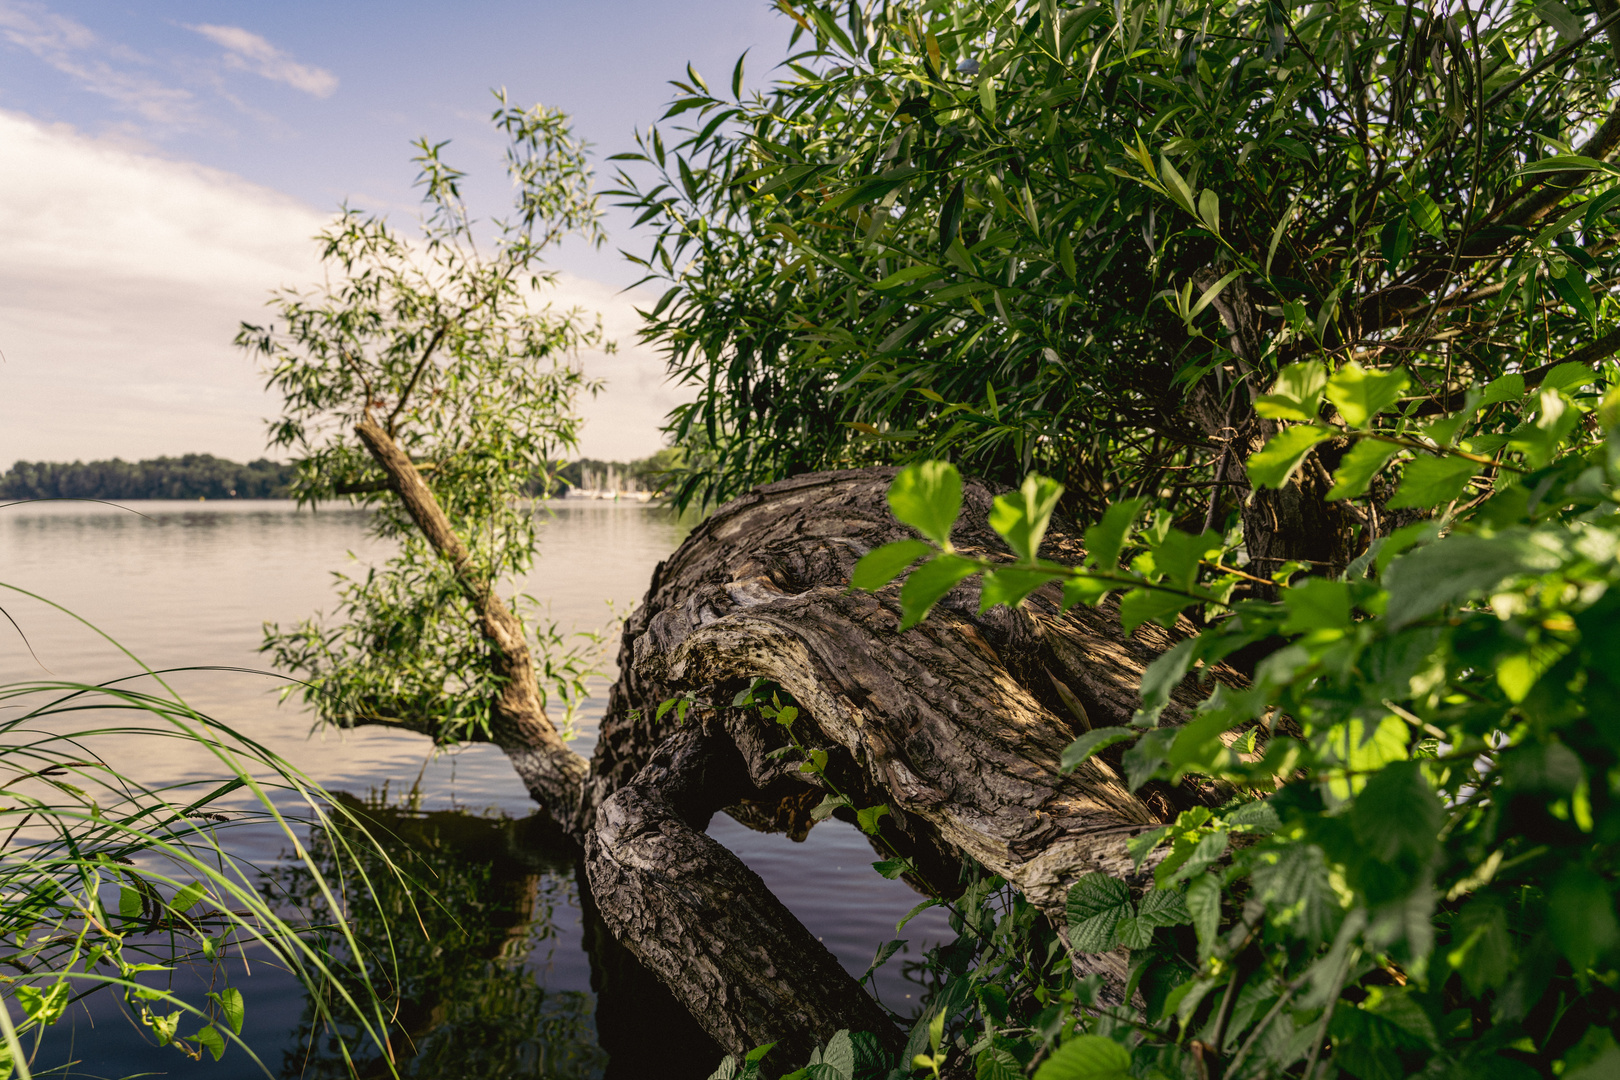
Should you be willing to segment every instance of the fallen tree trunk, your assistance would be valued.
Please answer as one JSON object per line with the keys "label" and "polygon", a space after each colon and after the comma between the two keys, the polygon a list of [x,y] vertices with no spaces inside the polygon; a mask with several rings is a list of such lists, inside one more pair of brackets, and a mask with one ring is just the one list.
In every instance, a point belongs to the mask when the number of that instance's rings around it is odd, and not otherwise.
{"label": "fallen tree trunk", "polygon": [[[735,858],[701,834],[712,812],[731,806],[740,820],[792,827],[828,783],[779,754],[787,735],[753,710],[730,707],[734,694],[757,677],[779,684],[803,709],[799,737],[828,753],[826,775],[859,806],[888,805],[887,834],[918,866],[914,886],[949,892],[962,859],[971,858],[1016,886],[1061,928],[1068,885],[1087,871],[1132,876],[1125,841],[1214,793],[1196,788],[1129,791],[1106,752],[1065,776],[1058,767],[1063,746],[1089,727],[1127,723],[1137,706],[1141,671],[1174,639],[1152,625],[1127,638],[1109,607],[1060,613],[1056,586],[1037,591],[1021,610],[978,613],[976,583],[955,589],[922,625],[901,633],[897,585],[873,595],[847,589],[851,569],[865,551],[910,534],[891,516],[884,497],[894,469],[810,474],[757,489],[717,511],[657,570],[645,600],[625,625],[620,665],[574,829],[586,839],[586,870],[605,923],[661,978],[728,1052],[776,1041],[803,1048],[845,1026],[894,1034],[859,987]],[[970,557],[1011,558],[986,521],[993,493],[970,481],[953,543]],[[1065,562],[1080,558],[1077,537],[1054,525],[1041,554]],[[1078,957],[1081,966],[1123,986],[1124,955]],[[697,700],[683,725],[657,705],[683,695]],[[1164,721],[1174,723],[1194,703],[1194,693],[1183,686]]]}

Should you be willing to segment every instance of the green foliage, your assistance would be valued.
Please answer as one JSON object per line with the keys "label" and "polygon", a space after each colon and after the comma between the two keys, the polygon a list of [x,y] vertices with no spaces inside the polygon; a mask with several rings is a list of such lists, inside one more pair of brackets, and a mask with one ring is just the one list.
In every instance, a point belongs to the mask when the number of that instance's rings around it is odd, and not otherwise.
{"label": "green foliage", "polygon": [[[352,1048],[382,1038],[387,1007],[374,980],[388,965],[373,965],[348,981],[335,980],[332,944],[354,946],[353,927],[346,917],[326,911],[315,928],[313,912],[261,895],[227,845],[232,831],[253,824],[277,830],[295,853],[287,861],[308,876],[312,891],[330,898],[352,883],[356,852],[374,843],[364,829],[353,830],[350,844],[317,867],[297,842],[286,811],[296,803],[318,824],[346,817],[343,809],[328,810],[325,793],[265,748],[190,708],[158,680],[158,692],[55,681],[0,686],[0,797],[6,856],[0,863],[0,932],[6,943],[0,1022],[0,1076],[32,1076],[41,1029],[64,1020],[79,999],[99,993],[119,997],[126,1019],[156,1042],[194,1058],[246,1055],[251,1072],[267,1068],[241,1039],[245,1000],[233,981],[251,970],[240,962],[246,951],[292,974],[306,988],[323,1024],[339,1009],[354,1019],[338,1042]],[[162,784],[120,770],[103,751],[134,738],[196,747],[220,766],[211,779]],[[347,912],[364,916],[369,904],[363,897],[347,904]]]}
{"label": "green foliage", "polygon": [[288,497],[294,476],[292,467],[262,459],[242,465],[206,454],[188,454],[175,458],[163,457],[131,463],[120,460],[62,463],[18,461],[0,477],[0,498],[13,499],[276,499]]}
{"label": "green foliage", "polygon": [[[1113,508],[1092,531],[1106,549],[1095,565],[1067,566],[1035,559],[1023,539],[1044,527],[1046,500],[1006,497],[991,520],[1011,554],[972,565],[986,579],[1010,565],[1048,580],[1090,581],[1090,602],[1119,591],[1127,625],[1132,597],[1168,616],[1201,607],[1209,621],[1149,667],[1136,726],[1087,732],[1063,756],[1071,768],[1107,744],[1135,740],[1124,761],[1130,786],[1204,775],[1232,792],[1226,807],[1194,810],[1130,843],[1131,857],[1154,873],[1146,891],[1100,872],[1080,876],[1068,893],[1067,944],[1079,953],[1127,949],[1142,1010],[1098,1009],[1033,1075],[1200,1076],[1217,1065],[1225,1077],[1312,1076],[1320,1061],[1351,1077],[1541,1075],[1550,1064],[1570,1076],[1604,1059],[1620,1014],[1620,747],[1610,718],[1620,699],[1620,388],[1586,396],[1587,376],[1530,392],[1513,379],[1465,395],[1462,409],[1418,426],[1398,398],[1406,373],[1287,378],[1270,395],[1297,419],[1272,438],[1287,443],[1293,431],[1393,449],[1356,465],[1361,490],[1396,458],[1443,464],[1451,513],[1380,539],[1345,576],[1263,579],[1241,570],[1242,547],[1176,530],[1163,515],[1132,533],[1143,507]],[[1256,642],[1267,646],[1250,686],[1219,682],[1183,727],[1157,726],[1171,686]],[[1020,1075],[1028,1069],[989,1055],[980,1075]],[[972,561],[936,546],[913,578],[935,563]],[[1319,394],[1340,411],[1324,419],[1313,404]],[[1509,436],[1539,426],[1544,441]],[[1137,552],[1116,569],[1116,551]]]}
{"label": "green foliage", "polygon": [[[574,447],[579,421],[573,407],[578,392],[592,389],[573,358],[581,347],[602,343],[599,327],[577,312],[540,305],[534,295],[556,277],[541,267],[541,257],[571,232],[601,242],[583,144],[572,137],[566,116],[553,110],[509,108],[503,95],[493,121],[508,140],[507,169],[515,188],[514,215],[481,235],[460,197],[462,174],[441,159],[442,144],[417,143],[425,210],[420,240],[407,239],[382,219],[347,208],[318,238],[330,273],[326,285],[308,291],[282,290],[271,301],[279,323],[242,326],[236,342],[265,365],[269,387],[283,398],[282,416],[270,426],[272,444],[296,454],[295,498],[309,502],[345,496],[374,510],[373,531],[398,545],[397,555],[361,576],[338,575],[338,619],[267,628],[263,648],[280,668],[303,677],[294,687],[327,722],[401,724],[445,742],[488,737],[490,703],[498,689],[475,598],[530,570],[536,546],[536,515],[529,500],[535,477],[549,478],[559,451]],[[353,430],[368,416],[413,460],[471,561],[459,571],[434,551]],[[554,626],[531,639],[543,666],[540,685],[564,701],[570,718],[602,643],[594,634],[565,644]],[[534,603],[522,596],[511,602],[521,617]]]}
{"label": "green foliage", "polygon": [[[1355,431],[1405,393],[1436,403],[1517,363],[1533,377],[1563,356],[1587,364],[1611,353],[1618,170],[1603,161],[1615,147],[1614,56],[1604,2],[1435,8],[1385,2],[1323,6],[1299,0],[1092,3],[1085,0],[908,0],[876,6],[831,1],[779,5],[798,28],[778,78],[758,92],[725,94],[683,77],[664,117],[621,160],[617,195],[657,237],[631,255],[665,291],[647,310],[647,334],[697,396],[672,416],[671,432],[690,452],[677,498],[710,502],[804,469],[946,458],[993,481],[1014,483],[1032,469],[1063,481],[1071,509],[1091,518],[1120,497],[1150,492],[1176,515],[1224,519],[1239,499],[1211,502],[1230,428],[1252,435],[1255,418],[1310,423],[1324,410]],[[1282,483],[1297,460],[1281,453],[1256,482]]]}

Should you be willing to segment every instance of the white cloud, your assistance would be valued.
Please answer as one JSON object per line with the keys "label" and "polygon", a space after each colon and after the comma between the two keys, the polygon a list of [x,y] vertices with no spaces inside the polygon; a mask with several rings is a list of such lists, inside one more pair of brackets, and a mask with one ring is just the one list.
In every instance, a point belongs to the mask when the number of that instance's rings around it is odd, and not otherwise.
{"label": "white cloud", "polygon": [[[271,288],[319,280],[313,235],[328,217],[297,201],[223,172],[138,153],[125,146],[0,112],[0,296],[0,469],[17,459],[62,460],[210,452],[240,460],[264,453],[263,420],[276,410],[256,369],[230,343],[240,320],[258,318]],[[587,419],[583,450],[588,456],[623,459],[648,455],[660,445],[657,426],[678,397],[663,384],[660,360],[635,344],[631,299],[600,283],[564,274],[551,301],[603,312],[607,331],[621,344],[618,354],[584,356],[587,374],[610,381],[607,392],[582,407]]]}
{"label": "white cloud", "polygon": [[200,122],[192,92],[165,84],[145,74],[115,67],[109,59],[140,65],[142,58],[128,49],[101,41],[91,30],[67,16],[59,15],[38,4],[0,0],[0,36],[78,82],[84,89],[107,98],[152,123],[170,127],[192,126]]}
{"label": "white cloud", "polygon": [[239,27],[203,24],[187,26],[228,51],[224,59],[227,66],[237,70],[249,71],[271,80],[281,82],[318,98],[328,97],[337,89],[339,81],[335,75],[324,69],[299,63],[261,36]]}

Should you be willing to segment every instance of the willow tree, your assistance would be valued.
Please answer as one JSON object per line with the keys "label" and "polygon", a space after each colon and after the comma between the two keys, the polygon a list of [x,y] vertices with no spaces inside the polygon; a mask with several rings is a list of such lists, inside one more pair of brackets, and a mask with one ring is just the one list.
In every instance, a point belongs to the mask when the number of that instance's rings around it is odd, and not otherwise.
{"label": "willow tree", "polygon": [[1241,522],[1248,556],[1273,568],[1296,558],[1342,567],[1392,522],[1329,498],[1342,441],[1325,446],[1281,491],[1253,491],[1244,465],[1276,429],[1276,416],[1254,402],[1292,361],[1410,370],[1415,410],[1458,404],[1463,387],[1515,365],[1537,370],[1567,359],[1594,364],[1620,349],[1606,287],[1616,273],[1614,152],[1620,141],[1615,89],[1619,10],[1611,0],[1571,4],[1372,2],[907,2],[787,5],[799,50],[765,92],[744,96],[740,60],[728,94],[713,92],[695,70],[620,176],[619,194],[659,230],[651,249],[635,256],[667,290],[649,312],[648,335],[698,395],[674,416],[673,432],[694,450],[682,497],[718,499],[802,469],[944,457],[1004,483],[1034,467],[1065,482],[1067,509],[1090,518],[1113,498],[1166,497],[1180,520],[1223,531]]}
{"label": "willow tree", "polygon": [[319,237],[328,280],[311,290],[283,289],[273,296],[274,322],[242,326],[236,343],[260,360],[284,406],[271,428],[271,446],[293,452],[298,469],[293,494],[304,504],[343,496],[372,509],[374,534],[398,545],[397,554],[362,576],[341,576],[337,619],[267,627],[264,648],[280,667],[302,676],[302,692],[324,719],[342,724],[384,724],[426,733],[439,742],[490,741],[502,746],[541,805],[571,808],[577,801],[585,765],[565,744],[547,714],[548,689],[570,704],[580,693],[584,668],[553,628],[537,637],[524,616],[529,598],[502,595],[503,584],[531,569],[536,547],[536,519],[528,500],[554,460],[577,443],[576,395],[592,389],[576,358],[581,347],[601,344],[600,324],[576,310],[559,311],[540,301],[555,275],[542,267],[544,254],[570,233],[599,244],[602,237],[585,151],[560,111],[509,107],[503,95],[493,122],[509,139],[506,161],[516,194],[513,216],[484,226],[473,220],[460,193],[461,174],[441,158],[442,144],[417,143],[424,208],[419,237],[402,234],[381,217],[346,208]]}

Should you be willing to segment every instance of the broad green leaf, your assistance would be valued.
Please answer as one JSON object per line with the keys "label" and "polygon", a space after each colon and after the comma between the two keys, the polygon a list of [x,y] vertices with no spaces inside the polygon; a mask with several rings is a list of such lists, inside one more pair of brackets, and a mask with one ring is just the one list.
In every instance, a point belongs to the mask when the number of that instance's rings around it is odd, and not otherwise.
{"label": "broad green leaf", "polygon": [[1080,952],[1108,952],[1118,944],[1116,929],[1120,920],[1133,915],[1129,889],[1124,882],[1101,873],[1090,873],[1080,877],[1069,890],[1066,911],[1071,947]]}
{"label": "broad green leaf", "polygon": [[974,1080],[1023,1080],[1024,1074],[1023,1064],[1006,1049],[992,1046],[980,1052],[975,1059]]}
{"label": "broad green leaf", "polygon": [[1566,362],[1556,366],[1544,376],[1540,386],[1544,389],[1559,390],[1567,393],[1598,381],[1598,377],[1587,365],[1575,362]]}
{"label": "broad green leaf", "polygon": [[1334,436],[1331,430],[1307,426],[1292,426],[1284,429],[1271,438],[1260,451],[1251,456],[1247,464],[1247,470],[1252,483],[1261,488],[1280,488],[1286,485],[1304,458],[1315,445]]}
{"label": "broad green leaf", "polygon": [[169,903],[171,910],[178,914],[182,914],[189,910],[207,896],[207,889],[203,884],[194,882],[180,889]]}
{"label": "broad green leaf", "polygon": [[1408,462],[1403,470],[1400,485],[1388,505],[1391,509],[1406,508],[1428,509],[1451,502],[1461,496],[1468,482],[1480,468],[1476,463],[1460,457],[1420,455]]}
{"label": "broad green leaf", "polygon": [[209,993],[208,997],[212,999],[218,1004],[224,1020],[234,1033],[240,1034],[244,1020],[245,1012],[243,996],[238,988],[230,987],[222,991]]}
{"label": "broad green leaf", "polygon": [[964,579],[977,571],[976,563],[958,556],[946,554],[926,563],[912,572],[902,587],[900,597],[903,618],[900,629],[905,630],[914,626],[924,618],[934,605]]}
{"label": "broad green leaf", "polygon": [[1112,571],[1118,568],[1120,553],[1133,523],[1146,501],[1138,498],[1125,500],[1109,505],[1099,523],[1085,530],[1086,564],[1100,571]]}
{"label": "broad green leaf", "polygon": [[1543,468],[1552,461],[1566,438],[1573,430],[1581,415],[1559,391],[1544,387],[1537,397],[1537,408],[1533,421],[1522,424],[1509,435],[1508,447],[1524,454],[1525,463],[1533,469]]}
{"label": "broad green leaf", "polygon": [[200,1030],[191,1039],[208,1050],[215,1061],[221,1060],[226,1048],[224,1039],[220,1032],[213,1026],[209,1025]]}
{"label": "broad green leaf", "polygon": [[1032,473],[1026,477],[1018,492],[996,496],[989,517],[989,523],[1023,561],[1030,562],[1035,559],[1041,542],[1049,526],[1051,515],[1065,488],[1056,481]]}
{"label": "broad green leaf", "polygon": [[1125,594],[1120,603],[1120,618],[1126,633],[1131,635],[1142,623],[1152,621],[1168,627],[1174,625],[1176,617],[1184,608],[1200,601],[1177,592],[1169,592],[1157,589],[1137,588]]}
{"label": "broad green leaf", "polygon": [[1169,701],[1172,693],[1185,677],[1200,653],[1200,646],[1211,640],[1204,637],[1191,637],[1179,642],[1154,659],[1143,673],[1140,688],[1143,709],[1138,715],[1155,721]]}
{"label": "broad green leaf", "polygon": [[1127,1049],[1111,1039],[1096,1035],[1078,1035],[1060,1047],[1035,1071],[1034,1080],[1130,1080],[1131,1055]]}
{"label": "broad green leaf", "polygon": [[890,879],[897,879],[914,868],[909,859],[895,858],[872,863],[873,867],[881,876]]}
{"label": "broad green leaf", "polygon": [[1255,898],[1267,905],[1273,923],[1308,941],[1319,941],[1328,936],[1342,901],[1330,878],[1327,863],[1319,846],[1295,841],[1285,846],[1265,849],[1256,857],[1251,875]]}
{"label": "broad green leaf", "polygon": [[143,910],[143,900],[141,892],[132,886],[128,885],[121,885],[119,896],[119,914],[125,918],[135,918],[140,916]]}
{"label": "broad green leaf", "polygon": [[912,539],[888,543],[870,551],[858,561],[852,573],[850,585],[854,588],[875,591],[885,586],[919,558],[933,551],[933,546],[922,540]]}
{"label": "broad green leaf", "polygon": [[1099,602],[1110,592],[1119,587],[1118,583],[1087,576],[1073,576],[1066,579],[1063,587],[1062,610],[1066,611],[1079,603],[1095,604]]}
{"label": "broad green leaf", "polygon": [[1334,483],[1326,497],[1329,501],[1358,497],[1366,492],[1374,478],[1389,460],[1402,449],[1395,443],[1365,438],[1359,440],[1345,455],[1334,475]]}
{"label": "broad green leaf", "polygon": [[1600,956],[1620,945],[1620,928],[1614,910],[1615,897],[1603,878],[1584,866],[1570,865],[1563,870],[1552,884],[1547,904],[1549,929],[1555,942],[1577,972],[1583,972],[1592,966]]}
{"label": "broad green leaf", "polygon": [[70,985],[65,980],[56,983],[46,990],[42,991],[36,987],[24,984],[13,985],[11,992],[30,1020],[41,1025],[54,1024],[62,1015],[68,1003],[71,991]]}
{"label": "broad green leaf", "polygon": [[1498,377],[1486,385],[1481,404],[1486,405],[1520,400],[1525,392],[1525,381],[1522,374],[1515,372]]}
{"label": "broad green leaf", "polygon": [[1328,383],[1327,374],[1320,363],[1305,362],[1290,365],[1281,369],[1271,392],[1256,399],[1254,407],[1256,412],[1268,418],[1309,423],[1316,421],[1324,389]]}
{"label": "broad green leaf", "polygon": [[895,517],[903,523],[909,525],[940,547],[948,546],[950,532],[960,512],[962,501],[962,479],[955,466],[942,461],[930,461],[904,468],[891,484],[887,500]]}
{"label": "broad green leaf", "polygon": [[1418,762],[1399,761],[1386,766],[1369,778],[1364,788],[1357,794],[1349,816],[1352,830],[1359,845],[1373,858],[1386,863],[1407,858],[1419,866],[1425,866],[1439,845],[1437,838],[1444,816],[1444,808],[1425,778]]}
{"label": "broad green leaf", "polygon": [[1000,604],[1004,604],[1011,608],[1016,608],[1030,592],[1051,581],[1058,579],[1061,575],[1054,571],[1002,568],[988,573],[983,577],[980,600],[980,613]]}
{"label": "broad green leaf", "polygon": [[1098,752],[1117,743],[1138,737],[1140,730],[1126,727],[1103,727],[1087,732],[1069,744],[1062,753],[1060,767],[1062,772],[1070,772]]}
{"label": "broad green leaf", "polygon": [[1281,628],[1282,633],[1299,633],[1316,630],[1341,630],[1349,627],[1351,619],[1350,586],[1346,583],[1319,577],[1310,577],[1300,584],[1284,590],[1282,598],[1289,616]]}
{"label": "broad green leaf", "polygon": [[1485,537],[1461,532],[1393,560],[1383,574],[1383,582],[1390,595],[1385,615],[1394,630],[1436,612],[1446,605],[1459,603],[1489,593],[1519,574],[1543,573],[1556,568],[1562,562],[1558,553],[1534,542],[1522,530]]}
{"label": "broad green leaf", "polygon": [[1205,958],[1213,951],[1221,918],[1221,885],[1217,875],[1199,875],[1189,882],[1185,896],[1185,903],[1197,937],[1200,958]]}
{"label": "broad green leaf", "polygon": [[[822,1065],[846,1080],[856,1080],[856,1071],[855,1048],[851,1040],[850,1033],[847,1029],[838,1032],[830,1039],[822,1053]],[[835,1080],[829,1076],[828,1080]]]}
{"label": "broad green leaf", "polygon": [[1137,906],[1137,921],[1157,927],[1167,927],[1187,924],[1193,920],[1184,895],[1180,889],[1153,889],[1142,896]]}
{"label": "broad green leaf", "polygon": [[1219,553],[1223,545],[1222,536],[1210,531],[1196,536],[1172,528],[1156,543],[1150,545],[1155,570],[1164,576],[1164,584],[1183,590],[1192,589],[1201,561]]}
{"label": "broad green leaf", "polygon": [[826,794],[823,798],[810,812],[811,819],[818,822],[827,819],[835,810],[843,808],[852,808],[852,803],[848,796],[840,795]]}
{"label": "broad green leaf", "polygon": [[1405,371],[1398,369],[1387,372],[1368,371],[1352,360],[1327,380],[1326,395],[1349,426],[1360,429],[1368,428],[1375,417],[1395,404],[1408,387],[1409,379]]}
{"label": "broad green leaf", "polygon": [[877,835],[880,830],[879,822],[881,817],[890,813],[889,807],[883,803],[872,807],[864,808],[857,811],[858,825],[862,832],[871,835]]}

